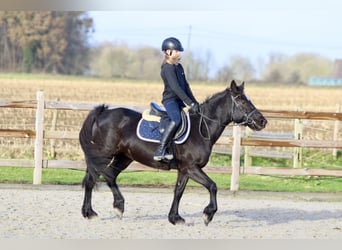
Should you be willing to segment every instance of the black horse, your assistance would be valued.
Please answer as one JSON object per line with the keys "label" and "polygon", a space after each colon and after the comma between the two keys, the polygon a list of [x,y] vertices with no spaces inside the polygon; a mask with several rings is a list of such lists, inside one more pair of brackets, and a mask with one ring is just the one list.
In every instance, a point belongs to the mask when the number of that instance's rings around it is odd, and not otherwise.
{"label": "black horse", "polygon": [[[143,114],[126,108],[109,109],[103,105],[97,107],[89,113],[81,129],[79,137],[81,146],[84,152],[87,166],[86,174],[83,180],[83,185],[85,192],[82,213],[85,218],[91,218],[97,215],[91,205],[92,191],[101,174],[113,193],[114,199],[113,205],[116,215],[121,219],[124,211],[124,198],[119,189],[116,182],[117,177],[133,160],[153,168],[162,169],[170,169],[170,163],[154,161],[153,156],[159,144],[140,140],[136,134],[137,125]],[[191,129],[189,137],[185,143],[173,146],[178,174],[174,192],[174,197],[168,217],[170,223],[175,224],[186,222],[179,214],[178,210],[180,201],[189,178],[202,185],[210,192],[210,203],[204,208],[203,215],[204,222],[207,226],[217,210],[217,187],[214,181],[210,179],[202,169],[207,164],[214,144],[218,139],[227,125],[232,122],[239,125],[247,126],[254,130],[262,130],[266,125],[267,121],[246,96],[244,92],[244,82],[239,86],[232,80],[230,87],[214,95],[203,102],[200,106],[201,113],[190,113]]]}

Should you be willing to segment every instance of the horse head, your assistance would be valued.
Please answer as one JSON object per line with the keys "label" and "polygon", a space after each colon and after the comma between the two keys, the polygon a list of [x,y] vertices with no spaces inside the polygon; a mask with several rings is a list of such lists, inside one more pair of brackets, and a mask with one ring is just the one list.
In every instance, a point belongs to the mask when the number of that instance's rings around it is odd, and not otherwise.
{"label": "horse head", "polygon": [[266,118],[262,114],[254,105],[250,99],[245,95],[244,90],[244,81],[239,87],[234,80],[231,83],[230,89],[232,100],[232,109],[231,114],[232,120],[235,124],[247,126],[253,130],[257,130],[257,131],[261,130],[266,127],[267,122]]}

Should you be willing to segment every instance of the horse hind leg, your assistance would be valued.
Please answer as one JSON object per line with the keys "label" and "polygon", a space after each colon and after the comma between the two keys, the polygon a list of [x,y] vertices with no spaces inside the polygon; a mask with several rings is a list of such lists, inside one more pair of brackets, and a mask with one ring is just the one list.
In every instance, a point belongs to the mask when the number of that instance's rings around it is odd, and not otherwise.
{"label": "horse hind leg", "polygon": [[84,201],[83,200],[82,211],[82,215],[86,218],[90,219],[96,217],[97,215],[97,213],[93,210],[92,205],[92,201],[91,203],[92,197],[92,191],[95,185],[98,178],[99,177],[91,173],[87,170],[87,172],[83,180],[83,186],[85,190]]}
{"label": "horse hind leg", "polygon": [[103,173],[103,175],[107,183],[112,192],[114,200],[113,204],[114,210],[114,212],[119,219],[122,219],[124,211],[124,206],[125,200],[116,182],[117,177],[122,171],[128,167],[128,166],[132,161],[132,160],[123,155],[117,155],[111,165],[107,166]]}

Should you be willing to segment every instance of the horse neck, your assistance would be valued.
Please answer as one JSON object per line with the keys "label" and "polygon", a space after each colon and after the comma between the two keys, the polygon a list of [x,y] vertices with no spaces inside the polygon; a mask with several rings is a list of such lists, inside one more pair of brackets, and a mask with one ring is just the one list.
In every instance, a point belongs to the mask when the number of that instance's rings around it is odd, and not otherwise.
{"label": "horse neck", "polygon": [[218,140],[225,128],[232,120],[231,115],[231,111],[232,101],[231,96],[229,90],[224,91],[219,93],[210,98],[202,104],[202,111],[203,115],[204,115],[202,119],[205,119],[208,125],[210,137],[213,144]]}

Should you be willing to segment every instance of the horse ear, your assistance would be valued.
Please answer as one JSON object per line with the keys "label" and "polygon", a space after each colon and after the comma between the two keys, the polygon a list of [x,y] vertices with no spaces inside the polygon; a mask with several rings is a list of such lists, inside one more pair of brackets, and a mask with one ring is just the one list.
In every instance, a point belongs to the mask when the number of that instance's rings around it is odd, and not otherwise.
{"label": "horse ear", "polygon": [[230,89],[233,91],[231,92],[238,93],[239,91],[237,85],[235,81],[236,80],[232,80],[231,82]]}
{"label": "horse ear", "polygon": [[245,83],[244,80],[240,86],[242,90],[242,93],[244,91],[244,87]]}

